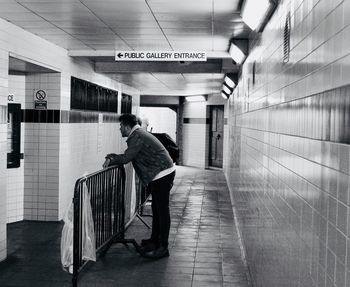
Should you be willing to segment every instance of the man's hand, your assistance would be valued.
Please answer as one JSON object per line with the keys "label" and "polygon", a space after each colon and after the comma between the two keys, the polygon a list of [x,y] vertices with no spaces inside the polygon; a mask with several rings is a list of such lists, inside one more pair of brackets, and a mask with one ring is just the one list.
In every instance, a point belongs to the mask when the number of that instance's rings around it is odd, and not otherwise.
{"label": "man's hand", "polygon": [[103,164],[103,168],[107,168],[110,164],[111,161],[110,158],[106,157],[105,162]]}

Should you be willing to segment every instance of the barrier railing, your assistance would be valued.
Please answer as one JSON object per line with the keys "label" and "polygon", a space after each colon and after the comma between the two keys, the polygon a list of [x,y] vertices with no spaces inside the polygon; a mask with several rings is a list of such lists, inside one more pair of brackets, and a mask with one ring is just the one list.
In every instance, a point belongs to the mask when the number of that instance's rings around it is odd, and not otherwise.
{"label": "barrier railing", "polygon": [[142,217],[145,216],[150,216],[152,215],[147,215],[143,213],[144,209],[145,206],[150,197],[150,195],[147,190],[147,189],[140,180],[136,177],[136,204],[135,215],[146,227],[150,229],[151,228],[148,224]]}
{"label": "barrier railing", "polygon": [[83,260],[83,238],[82,234],[83,230],[83,199],[84,185],[86,184],[88,192],[90,193],[90,198],[96,243],[96,258],[104,254],[113,243],[132,243],[138,252],[140,252],[139,246],[134,239],[124,239],[125,229],[125,170],[123,166],[114,166],[88,175],[77,180],[75,186],[73,204],[74,202],[73,238],[73,279],[72,277],[73,286],[77,287],[78,277],[79,273],[88,261]]}

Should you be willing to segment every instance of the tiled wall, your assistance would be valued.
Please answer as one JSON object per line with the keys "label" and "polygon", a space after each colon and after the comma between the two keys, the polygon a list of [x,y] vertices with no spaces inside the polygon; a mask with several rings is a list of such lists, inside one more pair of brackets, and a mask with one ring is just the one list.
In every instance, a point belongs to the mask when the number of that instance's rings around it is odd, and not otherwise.
{"label": "tiled wall", "polygon": [[[283,0],[244,65],[241,79],[230,102],[228,119],[229,131],[229,147],[227,155],[231,160],[225,164],[225,170],[236,208],[254,286],[338,286],[350,286],[350,148],[349,130],[350,96],[350,17],[350,0],[335,1]],[[291,45],[289,62],[283,64],[283,34],[287,12],[291,12]],[[255,61],[256,76],[253,84],[252,66]]]}
{"label": "tiled wall", "polygon": [[[24,162],[25,161],[21,160],[21,164],[19,168],[15,168],[7,169],[7,223],[23,220],[24,188]],[[25,106],[25,100],[26,88],[25,75],[9,75],[8,80],[9,89],[8,93],[13,95],[12,101],[9,101],[9,103],[17,103],[21,104],[22,110]],[[21,153],[25,152],[24,151],[24,134],[25,124],[21,122]]]}
{"label": "tiled wall", "polygon": [[[101,169],[103,164],[105,155],[109,153],[122,153],[126,148],[125,138],[121,138],[117,114],[103,114],[95,112],[83,112],[75,111],[75,119],[72,123],[68,120],[64,120],[65,123],[60,123],[60,141],[59,164],[59,213],[58,217],[61,219],[69,203],[72,198],[75,181],[86,173],[94,172]],[[132,112],[137,114],[140,100],[140,96],[134,93],[132,104]],[[118,108],[119,112],[121,105],[119,96]],[[61,121],[63,121],[61,112]]]}
{"label": "tiled wall", "polygon": [[[24,137],[23,149],[24,153],[24,178],[23,183],[24,191],[24,219],[43,220],[59,220],[72,196],[75,180],[85,172],[91,172],[100,169],[105,153],[122,151],[120,146],[126,141],[121,139],[118,126],[115,119],[115,115],[110,116],[70,111],[70,80],[71,76],[77,77],[111,89],[125,92],[133,96],[133,111],[138,113],[139,99],[139,92],[127,86],[121,85],[105,75],[95,73],[92,63],[78,59],[73,60],[67,56],[67,51],[17,27],[6,21],[0,19],[0,114],[5,117],[0,123],[0,199],[0,261],[6,257],[6,209],[7,179],[6,160],[6,123],[8,87],[8,55],[48,68],[58,72],[53,74],[27,74],[25,78],[25,95],[22,130]],[[48,96],[48,110],[44,112],[33,112],[33,92],[37,89],[46,89]],[[93,118],[99,120],[89,121]]]}
{"label": "tiled wall", "polygon": [[[30,122],[25,114],[24,122],[24,184],[24,219],[31,220],[35,220],[54,221],[58,219],[58,201],[59,179],[59,139],[60,135],[59,124],[42,119],[37,122]],[[60,105],[60,90],[61,84],[60,73],[45,74],[30,74],[26,75],[26,89],[25,108],[27,112],[34,108],[34,92],[41,89],[46,91],[47,107],[49,110],[54,109],[59,109]]]}
{"label": "tiled wall", "polygon": [[115,123],[107,123],[100,122],[98,123],[73,123],[61,124],[60,131],[60,148],[59,161],[60,177],[59,181],[60,185],[59,206],[59,217],[61,218],[66,207],[73,196],[73,190],[75,181],[84,175],[101,169],[106,153],[116,153],[120,151],[120,139],[119,124]]}
{"label": "tiled wall", "polygon": [[59,152],[58,148],[59,136],[59,125],[52,123],[25,123],[24,166],[24,219],[33,220],[37,220],[54,221],[58,219],[58,180]]}
{"label": "tiled wall", "polygon": [[[7,254],[6,247],[7,245],[6,238],[7,196],[7,175],[6,171],[7,155],[7,107],[8,85],[8,53],[4,51],[2,47],[6,47],[6,42],[0,40],[0,262],[5,259]],[[0,28],[0,39],[1,39],[2,32]]]}

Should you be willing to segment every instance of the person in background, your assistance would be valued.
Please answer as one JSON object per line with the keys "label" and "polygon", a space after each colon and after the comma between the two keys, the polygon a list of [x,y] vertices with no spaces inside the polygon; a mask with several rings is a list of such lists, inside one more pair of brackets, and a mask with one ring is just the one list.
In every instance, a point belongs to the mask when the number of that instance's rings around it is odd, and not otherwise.
{"label": "person in background", "polygon": [[109,154],[105,157],[104,168],[114,165],[126,164],[131,161],[138,176],[143,183],[148,189],[152,196],[152,230],[151,237],[141,241],[141,248],[143,256],[156,259],[169,256],[168,241],[171,221],[170,217],[169,202],[169,197],[175,176],[175,167],[169,154],[163,145],[151,134],[142,128],[138,123],[138,119],[135,115],[129,114],[124,114],[119,117],[120,125],[120,129],[122,137],[127,137],[127,148],[123,154]]}

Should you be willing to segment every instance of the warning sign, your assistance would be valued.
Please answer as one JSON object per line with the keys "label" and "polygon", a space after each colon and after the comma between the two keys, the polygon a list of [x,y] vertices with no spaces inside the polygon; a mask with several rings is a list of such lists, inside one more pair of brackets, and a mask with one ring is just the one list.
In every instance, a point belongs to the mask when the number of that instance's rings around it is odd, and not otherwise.
{"label": "warning sign", "polygon": [[47,94],[45,90],[34,90],[34,105],[35,109],[47,109],[47,99],[46,101]]}
{"label": "warning sign", "polygon": [[207,61],[207,57],[206,52],[202,51],[116,51],[115,60],[118,61]]}

